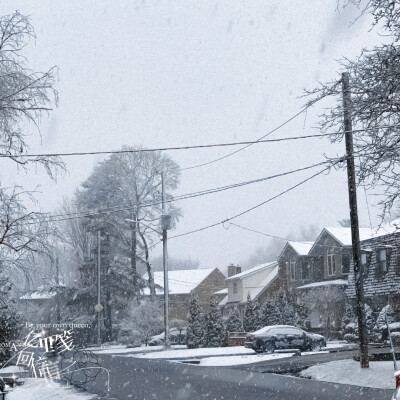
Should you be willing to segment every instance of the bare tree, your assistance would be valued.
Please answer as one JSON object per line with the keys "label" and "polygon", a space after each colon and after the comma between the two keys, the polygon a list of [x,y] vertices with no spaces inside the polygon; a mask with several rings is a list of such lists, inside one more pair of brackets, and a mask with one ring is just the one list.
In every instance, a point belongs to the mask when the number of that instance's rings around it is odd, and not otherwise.
{"label": "bare tree", "polygon": [[25,158],[21,157],[29,148],[23,126],[27,122],[33,123],[39,130],[39,123],[41,115],[50,111],[52,102],[57,104],[58,94],[54,87],[57,68],[53,67],[45,72],[35,72],[28,67],[26,59],[23,55],[23,50],[30,38],[35,40],[35,33],[28,17],[21,15],[18,11],[11,15],[0,17],[0,154],[8,155],[14,161],[21,165],[25,166],[30,163],[41,164],[52,177],[55,170],[51,167],[63,167],[62,161],[55,157],[41,157]]}
{"label": "bare tree", "polygon": [[[351,113],[354,129],[354,154],[358,162],[357,173],[359,181],[369,189],[377,189],[382,197],[379,203],[382,208],[382,219],[389,217],[393,206],[400,196],[400,137],[399,133],[400,125],[400,47],[397,42],[399,38],[400,16],[399,9],[400,1],[385,1],[369,0],[363,12],[371,12],[375,19],[375,25],[380,21],[384,21],[384,28],[393,41],[371,49],[364,49],[356,60],[346,59],[340,62],[339,67],[349,73],[351,78],[350,83],[353,106]],[[325,110],[320,117],[320,129],[324,132],[331,133],[331,140],[334,142],[343,140],[344,135],[341,82],[336,78],[329,82],[322,83],[314,89],[305,93],[309,96],[308,107],[319,101],[333,96],[336,100],[336,105]],[[352,0],[346,3],[361,4],[359,0]],[[345,162],[340,165],[345,168]]]}
{"label": "bare tree", "polygon": [[[29,164],[42,165],[52,178],[59,167],[64,168],[62,161],[55,157],[23,157],[29,148],[24,129],[29,122],[39,130],[39,124],[42,114],[50,112],[52,103],[56,104],[58,99],[57,92],[54,88],[56,67],[52,67],[46,72],[37,72],[29,68],[27,60],[23,55],[23,50],[29,40],[35,38],[35,34],[29,18],[15,11],[13,14],[0,17],[0,157],[5,157],[27,169]],[[13,188],[0,187],[0,269],[4,270],[17,267],[27,273],[26,263],[35,253],[49,251],[50,242],[46,239],[54,232],[52,225],[47,223],[47,215],[35,212],[31,212],[27,209],[26,202],[33,199],[34,194],[17,186]]]}

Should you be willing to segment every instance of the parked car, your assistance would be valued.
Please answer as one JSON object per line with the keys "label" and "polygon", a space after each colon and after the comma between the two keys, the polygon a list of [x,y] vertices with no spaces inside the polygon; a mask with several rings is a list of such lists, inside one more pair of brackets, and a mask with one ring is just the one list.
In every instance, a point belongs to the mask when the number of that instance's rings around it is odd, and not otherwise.
{"label": "parked car", "polygon": [[316,334],[309,333],[297,327],[286,325],[273,325],[264,327],[257,331],[250,333],[246,336],[245,347],[250,348],[259,353],[271,353],[278,349],[298,349],[302,351],[319,351],[321,348],[326,346],[326,341],[323,336]]}
{"label": "parked car", "polygon": [[[186,336],[186,329],[179,330],[174,328],[170,330],[170,344],[186,344],[187,337]],[[149,346],[154,346],[163,345],[165,340],[165,333],[163,332],[160,334],[152,337],[148,343]]]}

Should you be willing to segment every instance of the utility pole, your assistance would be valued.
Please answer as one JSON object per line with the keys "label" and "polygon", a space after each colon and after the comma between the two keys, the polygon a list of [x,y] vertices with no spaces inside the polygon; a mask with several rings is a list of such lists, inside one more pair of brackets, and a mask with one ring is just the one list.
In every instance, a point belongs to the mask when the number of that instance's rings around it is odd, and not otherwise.
{"label": "utility pole", "polygon": [[131,241],[131,265],[133,277],[133,283],[134,295],[137,301],[139,302],[139,292],[138,288],[137,269],[137,216],[137,212],[136,214],[132,214],[132,219],[130,223]]}
{"label": "utility pole", "polygon": [[98,234],[98,263],[97,261],[98,267],[98,299],[97,304],[95,308],[98,314],[98,329],[97,340],[97,344],[100,348],[101,344],[101,313],[102,309],[101,302],[101,282],[100,284],[101,272],[101,233],[99,229]]}
{"label": "utility pole", "polygon": [[55,264],[56,273],[55,280],[57,293],[56,302],[56,317],[57,321],[55,322],[59,323],[61,322],[60,297],[60,282],[59,277],[60,273],[59,268],[59,257],[57,252],[56,257],[56,266]]}
{"label": "utility pole", "polygon": [[369,368],[368,345],[365,312],[364,290],[363,283],[363,270],[361,262],[361,256],[357,202],[356,181],[353,148],[352,125],[352,104],[350,86],[350,77],[348,72],[343,72],[342,77],[343,103],[344,121],[347,167],[348,185],[350,213],[352,244],[353,260],[355,280],[356,304],[357,317],[359,330],[360,350],[360,364],[361,368]]}
{"label": "utility pole", "polygon": [[170,349],[169,326],[169,300],[168,277],[168,263],[167,240],[167,230],[170,229],[171,220],[171,216],[166,214],[165,195],[165,175],[163,171],[161,175],[162,179],[162,215],[161,220],[162,230],[163,252],[163,259],[164,281],[164,318],[165,336],[164,349]]}

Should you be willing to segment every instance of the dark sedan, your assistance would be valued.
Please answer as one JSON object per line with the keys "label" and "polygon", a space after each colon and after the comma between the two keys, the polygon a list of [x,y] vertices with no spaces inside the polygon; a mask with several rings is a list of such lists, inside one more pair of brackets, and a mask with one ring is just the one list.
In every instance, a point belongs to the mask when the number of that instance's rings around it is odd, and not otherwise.
{"label": "dark sedan", "polygon": [[264,327],[257,331],[250,333],[246,336],[245,347],[250,348],[259,353],[271,353],[278,349],[298,349],[302,351],[319,351],[321,348],[326,346],[326,341],[323,336],[306,332],[299,328],[287,325],[273,325]]}

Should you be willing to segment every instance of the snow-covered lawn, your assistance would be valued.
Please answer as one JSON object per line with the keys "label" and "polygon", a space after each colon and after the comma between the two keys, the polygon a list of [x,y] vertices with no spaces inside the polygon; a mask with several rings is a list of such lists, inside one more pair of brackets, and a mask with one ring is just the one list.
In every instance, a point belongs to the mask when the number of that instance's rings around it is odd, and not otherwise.
{"label": "snow-covered lawn", "polygon": [[[113,354],[136,353],[144,353],[159,352],[163,350],[163,346],[145,346],[130,348],[123,346],[116,345],[108,348],[87,348],[96,354]],[[185,345],[174,345],[170,347],[173,349],[187,349]]]}
{"label": "snow-covered lawn", "polygon": [[25,368],[20,366],[14,365],[10,365],[0,369],[0,374],[8,374],[12,373],[25,372],[26,370]]}
{"label": "snow-covered lawn", "polygon": [[152,359],[173,359],[186,358],[208,356],[233,355],[248,355],[246,354],[253,355],[255,354],[252,349],[248,349],[242,346],[237,346],[233,347],[204,348],[192,349],[188,349],[184,347],[180,349],[173,349],[165,351],[150,352],[143,354],[129,354],[125,356],[127,357],[145,358]]}
{"label": "snow-covered lawn", "polygon": [[6,395],[7,400],[55,400],[53,399],[62,400],[92,400],[96,398],[96,396],[81,392],[78,392],[75,388],[63,386],[60,384],[50,380],[27,378],[23,386],[19,386],[9,392],[7,396]]}
{"label": "snow-covered lawn", "polygon": [[301,372],[301,377],[310,377],[317,380],[322,381],[345,384],[357,385],[357,386],[378,388],[385,389],[395,389],[395,383],[393,361],[370,362],[370,368],[361,370],[359,362],[352,360],[339,360],[321,364],[315,365]]}

